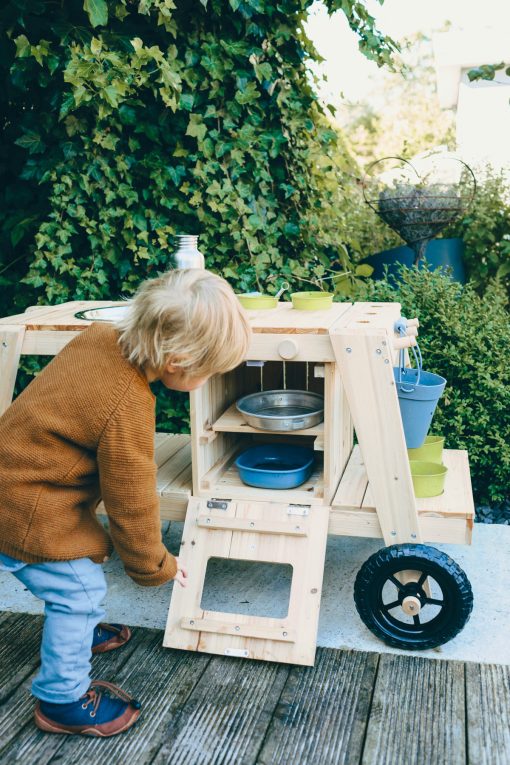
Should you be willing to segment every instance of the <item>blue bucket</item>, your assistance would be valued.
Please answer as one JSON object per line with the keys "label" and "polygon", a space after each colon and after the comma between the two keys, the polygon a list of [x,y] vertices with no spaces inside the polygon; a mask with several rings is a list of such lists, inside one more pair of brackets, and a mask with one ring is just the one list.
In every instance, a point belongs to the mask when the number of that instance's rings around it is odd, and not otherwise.
{"label": "blue bucket", "polygon": [[407,449],[421,447],[429,430],[432,419],[439,399],[443,393],[447,379],[434,373],[423,371],[421,353],[417,345],[417,353],[413,346],[412,350],[416,361],[416,368],[404,368],[404,352],[401,350],[399,367],[393,369]]}

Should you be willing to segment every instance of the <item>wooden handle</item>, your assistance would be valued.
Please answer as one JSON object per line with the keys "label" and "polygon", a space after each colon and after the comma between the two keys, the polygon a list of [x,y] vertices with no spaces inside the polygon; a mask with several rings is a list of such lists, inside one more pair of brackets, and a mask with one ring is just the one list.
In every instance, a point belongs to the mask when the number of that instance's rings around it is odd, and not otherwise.
{"label": "wooden handle", "polygon": [[420,325],[418,318],[415,318],[407,320],[407,327],[419,327]]}
{"label": "wooden handle", "polygon": [[416,338],[411,336],[412,337],[399,337],[394,339],[393,344],[394,349],[399,350],[411,347],[417,344]]}
{"label": "wooden handle", "polygon": [[414,326],[410,326],[412,327],[407,327],[406,332],[406,336],[411,336],[416,337],[418,334],[418,328]]}

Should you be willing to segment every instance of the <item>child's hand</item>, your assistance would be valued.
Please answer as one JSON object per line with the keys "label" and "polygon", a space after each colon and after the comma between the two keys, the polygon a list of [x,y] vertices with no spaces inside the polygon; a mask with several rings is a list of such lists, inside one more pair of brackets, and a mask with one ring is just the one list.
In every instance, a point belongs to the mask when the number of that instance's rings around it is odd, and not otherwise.
{"label": "child's hand", "polygon": [[177,556],[176,559],[178,569],[173,581],[177,581],[181,587],[187,587],[187,571],[183,565],[180,562]]}

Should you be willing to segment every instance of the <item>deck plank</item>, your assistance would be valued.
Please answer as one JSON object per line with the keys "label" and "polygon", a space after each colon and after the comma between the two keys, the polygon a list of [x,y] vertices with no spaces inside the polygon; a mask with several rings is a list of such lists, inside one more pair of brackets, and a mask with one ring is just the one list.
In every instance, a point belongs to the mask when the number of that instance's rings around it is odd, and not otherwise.
{"label": "deck plank", "polygon": [[399,655],[386,654],[381,656],[362,760],[362,765],[435,765],[442,762],[451,765],[464,765],[466,761],[466,748],[464,674],[464,666],[461,662],[425,659]]}
{"label": "deck plank", "polygon": [[[26,678],[4,704],[0,704],[0,763],[9,763],[23,760],[24,754],[27,750],[33,753],[37,751],[37,758],[24,761],[31,763],[48,762],[64,743],[65,739],[60,736],[49,736],[37,730],[33,722],[34,699],[30,689],[32,675]],[[106,679],[116,682],[116,673],[137,649],[144,636],[144,630],[135,630],[131,641],[121,650],[93,657],[93,676],[97,678]]]}
{"label": "deck plank", "polygon": [[0,704],[4,703],[17,688],[19,684],[35,670],[39,663],[39,650],[42,627],[42,617],[25,614],[11,614],[1,623],[0,634]]}
{"label": "deck plank", "polygon": [[288,665],[235,659],[224,657],[214,657],[191,696],[171,722],[166,732],[165,741],[151,765],[166,765],[170,762],[182,762],[187,764],[212,765],[218,763],[225,765],[253,765],[265,735],[289,672]]}
{"label": "deck plank", "polygon": [[508,765],[510,761],[510,665],[479,664],[469,663],[466,667],[466,694],[468,729],[468,765]]}
{"label": "deck plank", "polygon": [[358,765],[369,711],[378,658],[377,654],[321,648],[317,650],[315,667],[296,667],[292,669],[273,717],[269,731],[257,760],[257,765],[278,765],[318,763],[322,765]]}

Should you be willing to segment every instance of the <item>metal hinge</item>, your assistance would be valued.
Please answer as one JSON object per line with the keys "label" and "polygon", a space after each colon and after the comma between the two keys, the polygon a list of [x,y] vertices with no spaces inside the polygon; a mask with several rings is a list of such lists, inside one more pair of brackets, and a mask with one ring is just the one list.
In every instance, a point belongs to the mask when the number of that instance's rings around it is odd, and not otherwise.
{"label": "metal hinge", "polygon": [[228,506],[232,499],[214,498],[209,499],[211,500],[207,500],[207,509],[216,509],[227,510]]}
{"label": "metal hinge", "polygon": [[304,516],[308,516],[312,505],[298,504],[289,504],[287,510],[287,514],[290,515]]}

